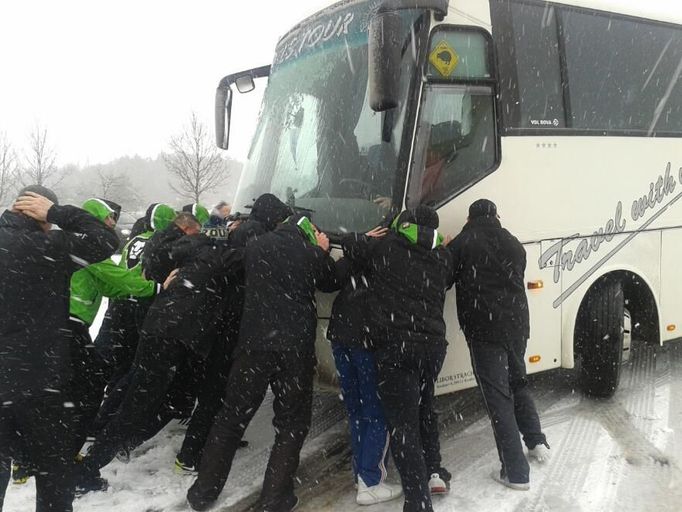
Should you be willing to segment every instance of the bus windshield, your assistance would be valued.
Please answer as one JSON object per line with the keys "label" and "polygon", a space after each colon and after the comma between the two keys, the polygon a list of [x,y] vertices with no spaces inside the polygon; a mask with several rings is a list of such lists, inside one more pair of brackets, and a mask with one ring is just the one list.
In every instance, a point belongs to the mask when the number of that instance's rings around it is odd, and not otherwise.
{"label": "bus windshield", "polygon": [[368,105],[368,43],[369,3],[354,3],[352,7],[322,13],[296,28],[280,41],[265,95],[258,126],[235,200],[236,209],[243,211],[260,193],[271,192],[291,206],[312,210],[312,220],[322,230],[335,233],[364,231],[378,224],[403,194],[394,187],[407,165],[398,163],[411,81],[416,70],[418,21],[422,11],[410,10],[401,12],[403,50],[399,107],[386,113],[375,113]]}

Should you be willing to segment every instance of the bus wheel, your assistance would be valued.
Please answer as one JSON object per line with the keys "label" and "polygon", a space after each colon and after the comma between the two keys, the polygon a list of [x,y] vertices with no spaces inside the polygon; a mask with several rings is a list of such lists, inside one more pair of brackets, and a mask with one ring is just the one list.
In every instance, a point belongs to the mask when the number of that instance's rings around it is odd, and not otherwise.
{"label": "bus wheel", "polygon": [[618,280],[607,277],[588,293],[581,328],[583,334],[582,347],[581,383],[583,390],[587,395],[597,397],[609,397],[613,395],[619,383],[624,341],[625,304],[622,283]]}

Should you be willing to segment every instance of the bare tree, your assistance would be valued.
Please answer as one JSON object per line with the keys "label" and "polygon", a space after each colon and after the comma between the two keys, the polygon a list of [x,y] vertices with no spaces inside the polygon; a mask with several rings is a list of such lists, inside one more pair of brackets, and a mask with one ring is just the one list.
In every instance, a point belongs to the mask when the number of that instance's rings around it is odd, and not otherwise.
{"label": "bare tree", "polygon": [[120,193],[121,189],[126,187],[127,178],[123,173],[105,172],[100,168],[96,170],[99,181],[98,185],[100,196],[103,198],[108,198],[113,195]]}
{"label": "bare tree", "polygon": [[98,178],[98,192],[100,197],[114,201],[122,205],[131,206],[140,203],[141,199],[135,190],[128,176],[125,172],[106,171],[100,167],[96,171]]}
{"label": "bare tree", "polygon": [[45,186],[54,186],[60,183],[64,177],[55,164],[56,158],[56,151],[47,143],[47,129],[37,124],[34,129],[30,134],[29,139],[30,146],[25,159],[25,166],[20,176],[20,180],[23,185],[35,184]]}
{"label": "bare tree", "polygon": [[190,121],[185,127],[181,133],[171,138],[169,145],[171,153],[164,156],[164,160],[169,171],[176,179],[176,183],[170,182],[171,186],[177,193],[194,201],[199,202],[203,194],[225,183],[230,173],[228,166],[219,153],[205,125],[198,120],[196,114],[192,113]]}
{"label": "bare tree", "polygon": [[3,205],[8,198],[11,191],[16,188],[19,172],[19,168],[16,153],[7,138],[5,133],[0,134],[0,205]]}

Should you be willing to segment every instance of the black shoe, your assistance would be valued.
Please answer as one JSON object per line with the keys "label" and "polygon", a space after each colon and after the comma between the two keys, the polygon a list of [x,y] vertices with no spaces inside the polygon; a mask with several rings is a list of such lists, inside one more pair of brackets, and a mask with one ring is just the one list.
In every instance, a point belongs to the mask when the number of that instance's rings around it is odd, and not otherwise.
{"label": "black shoe", "polygon": [[268,505],[262,508],[262,512],[291,512],[295,510],[298,506],[300,502],[297,496],[292,494],[288,498],[284,499],[281,503]]}
{"label": "black shoe", "polygon": [[94,472],[88,469],[82,465],[77,466],[76,493],[77,496],[81,496],[89,492],[98,491],[106,491],[109,486],[108,481],[101,476],[98,470]]}
{"label": "black shoe", "polygon": [[196,491],[193,492],[194,488],[194,484],[187,492],[187,500],[192,509],[196,511],[205,511],[210,509],[215,503],[216,499],[212,499],[207,497],[201,496],[200,497]]}
{"label": "black shoe", "polygon": [[90,492],[97,491],[106,491],[109,486],[108,481],[100,476],[98,475],[93,477],[81,478],[77,483],[75,492],[76,496],[81,496]]}

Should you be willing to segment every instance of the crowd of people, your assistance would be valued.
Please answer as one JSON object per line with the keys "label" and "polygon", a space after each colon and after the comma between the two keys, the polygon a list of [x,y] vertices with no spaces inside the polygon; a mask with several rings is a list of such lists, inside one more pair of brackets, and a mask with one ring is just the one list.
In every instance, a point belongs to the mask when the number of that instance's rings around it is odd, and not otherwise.
{"label": "crowd of people", "polygon": [[[327,330],[349,419],[352,468],[359,505],[369,505],[404,497],[403,511],[432,512],[431,495],[449,492],[451,473],[442,464],[433,389],[447,351],[444,305],[446,290],[456,287],[458,317],[470,350],[472,364],[491,422],[502,468],[492,478],[513,490],[529,489],[529,458],[546,459],[549,447],[526,383],[524,357],[529,332],[529,314],[523,278],[526,264],[524,247],[501,225],[495,204],[485,198],[472,204],[464,230],[452,240],[442,237],[437,211],[427,206],[406,209],[369,232],[343,235],[339,260],[331,258],[329,237],[317,229],[310,212],[297,212],[269,193],[256,198],[248,215],[229,216],[229,204],[221,203],[211,212],[197,203],[178,210],[166,204],[153,203],[134,226],[117,263],[110,258],[120,244],[114,229],[121,207],[106,198],[91,198],[80,207],[60,205],[54,192],[37,185],[24,188],[0,218],[0,507],[10,475],[17,484],[36,477],[36,511],[71,511],[75,494],[106,490],[109,485],[99,471],[116,457],[123,458],[174,419],[187,419],[187,432],[174,464],[178,473],[197,475],[186,495],[193,510],[209,510],[219,499],[238,449],[246,445],[243,435],[270,388],[273,394],[275,438],[256,509],[266,512],[289,512],[298,505],[294,483],[303,444],[311,425],[317,325],[316,292],[337,292]],[[97,337],[92,341],[89,331],[105,296],[110,301]],[[386,466],[390,450],[402,485],[388,484]]]}

